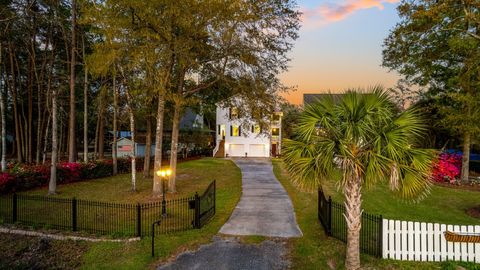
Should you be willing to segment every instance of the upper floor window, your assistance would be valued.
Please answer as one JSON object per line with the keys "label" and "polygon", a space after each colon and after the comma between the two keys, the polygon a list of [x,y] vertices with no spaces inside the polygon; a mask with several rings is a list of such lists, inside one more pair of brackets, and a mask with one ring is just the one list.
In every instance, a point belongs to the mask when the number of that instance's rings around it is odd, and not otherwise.
{"label": "upper floor window", "polygon": [[237,119],[238,117],[238,108],[234,107],[232,108],[230,108],[229,111],[229,117],[230,121],[232,119]]}
{"label": "upper floor window", "polygon": [[252,125],[251,128],[251,133],[255,134],[259,134],[261,131],[260,125],[256,124],[254,125]]}
{"label": "upper floor window", "polygon": [[239,137],[241,133],[241,127],[236,125],[231,125],[230,128],[230,135],[233,137]]}
{"label": "upper floor window", "polygon": [[280,115],[278,114],[274,114],[273,117],[273,121],[280,121]]}
{"label": "upper floor window", "polygon": [[279,136],[279,132],[280,132],[279,128],[272,128],[272,136]]}

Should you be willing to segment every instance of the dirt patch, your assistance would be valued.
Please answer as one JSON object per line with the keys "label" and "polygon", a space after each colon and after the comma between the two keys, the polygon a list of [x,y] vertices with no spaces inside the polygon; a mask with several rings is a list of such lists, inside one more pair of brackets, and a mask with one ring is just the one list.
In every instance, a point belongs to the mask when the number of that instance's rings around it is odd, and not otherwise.
{"label": "dirt patch", "polygon": [[84,242],[64,241],[58,241],[45,238],[8,234],[0,233],[0,269],[76,269],[80,267],[82,263],[82,256],[87,251],[89,244]]}
{"label": "dirt patch", "polygon": [[480,205],[477,206],[466,210],[466,212],[468,215],[473,217],[476,218],[480,219]]}

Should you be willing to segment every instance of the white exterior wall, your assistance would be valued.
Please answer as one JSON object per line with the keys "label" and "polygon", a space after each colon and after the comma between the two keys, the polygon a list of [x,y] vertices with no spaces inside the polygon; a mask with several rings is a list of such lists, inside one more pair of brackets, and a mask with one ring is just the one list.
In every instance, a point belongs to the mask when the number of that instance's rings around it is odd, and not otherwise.
{"label": "white exterior wall", "polygon": [[[240,126],[243,122],[240,120],[229,120],[229,109],[217,106],[216,115],[216,139],[217,147],[222,139],[222,135],[218,133],[218,125],[225,125],[225,154],[230,157],[235,156],[240,156],[244,157],[246,152],[248,157],[270,157],[271,145],[270,135],[265,133],[259,134],[253,134],[250,128],[241,128],[241,136],[231,136],[230,131],[230,126],[235,125]],[[237,149],[243,144],[243,151]],[[261,145],[263,146],[263,150],[259,151]]]}

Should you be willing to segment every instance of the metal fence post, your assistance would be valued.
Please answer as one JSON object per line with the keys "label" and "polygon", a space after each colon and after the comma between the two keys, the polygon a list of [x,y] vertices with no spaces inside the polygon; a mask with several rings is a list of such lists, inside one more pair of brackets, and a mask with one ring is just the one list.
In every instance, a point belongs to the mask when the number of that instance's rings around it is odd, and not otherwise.
{"label": "metal fence post", "polygon": [[332,234],[332,201],[331,196],[329,196],[328,203],[327,223],[327,228],[328,226],[327,233],[330,237]]}
{"label": "metal fence post", "polygon": [[17,220],[17,199],[18,201],[17,195],[18,194],[14,193],[12,199],[12,223],[15,223]]}
{"label": "metal fence post", "polygon": [[200,198],[197,192],[195,194],[195,206],[194,223],[194,228],[199,229],[200,227]]}
{"label": "metal fence post", "polygon": [[77,231],[77,201],[75,197],[72,200],[72,206],[71,204],[72,210],[71,208],[72,216],[72,229],[73,231]]}
{"label": "metal fence post", "polygon": [[141,207],[140,203],[137,203],[137,236],[140,237],[142,236],[141,223]]}
{"label": "metal fence post", "polygon": [[214,199],[213,206],[214,216],[216,213],[216,181],[215,179],[213,183],[214,185]]}
{"label": "metal fence post", "polygon": [[155,253],[154,249],[154,245],[155,231],[155,223],[153,223],[152,226],[152,230],[151,239],[152,237],[151,244],[151,255],[153,258]]}
{"label": "metal fence post", "polygon": [[380,223],[378,227],[379,229],[378,234],[378,238],[376,239],[379,239],[377,244],[378,248],[378,250],[377,257],[382,258],[383,256],[383,217],[381,214],[379,217],[379,221]]}

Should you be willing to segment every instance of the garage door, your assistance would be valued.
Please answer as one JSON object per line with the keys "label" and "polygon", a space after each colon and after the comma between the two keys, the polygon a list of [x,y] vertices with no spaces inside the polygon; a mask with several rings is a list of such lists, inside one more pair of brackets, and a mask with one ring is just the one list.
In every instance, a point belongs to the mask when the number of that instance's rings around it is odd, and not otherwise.
{"label": "garage door", "polygon": [[229,155],[233,157],[238,157],[243,156],[241,157],[245,156],[245,148],[243,144],[231,144],[229,148]]}
{"label": "garage door", "polygon": [[251,144],[249,147],[249,151],[248,156],[251,157],[264,157],[266,156],[265,145],[261,144]]}

